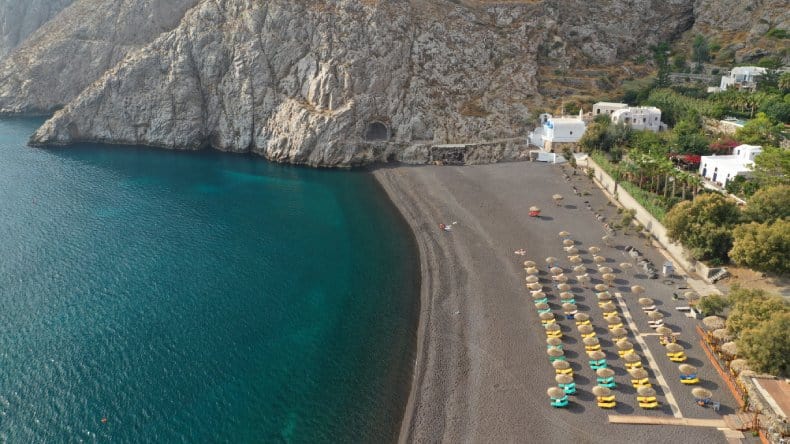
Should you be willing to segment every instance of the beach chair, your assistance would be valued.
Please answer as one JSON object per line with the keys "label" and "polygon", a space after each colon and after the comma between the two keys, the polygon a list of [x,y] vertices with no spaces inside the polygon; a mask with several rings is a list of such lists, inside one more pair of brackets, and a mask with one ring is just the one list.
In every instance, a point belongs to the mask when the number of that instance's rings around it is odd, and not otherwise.
{"label": "beach chair", "polygon": [[610,331],[613,330],[621,328],[624,328],[624,324],[621,322],[617,322],[619,323],[615,323],[609,324],[607,325]]}
{"label": "beach chair", "polygon": [[663,335],[659,336],[659,343],[664,346],[665,346],[671,343],[676,343],[677,339],[676,335],[672,334],[668,334],[670,335]]}
{"label": "beach chair", "polygon": [[593,371],[604,368],[607,368],[607,364],[606,359],[589,359],[588,363]]}
{"label": "beach chair", "polygon": [[618,350],[618,353],[621,358],[622,358],[627,354],[635,353],[633,348],[629,348],[629,349],[622,350]]}
{"label": "beach chair", "polygon": [[642,368],[642,364],[641,361],[636,361],[634,362],[627,362],[626,361],[625,366],[627,370],[638,368]]}
{"label": "beach chair", "polygon": [[533,299],[533,301],[535,305],[542,304],[547,304],[548,302],[548,298],[546,297],[539,299]]}
{"label": "beach chair", "polygon": [[697,373],[692,373],[688,374],[680,374],[680,382],[687,385],[692,385],[697,384],[699,383],[699,379],[697,375]]}
{"label": "beach chair", "polygon": [[573,376],[574,374],[573,369],[569,367],[568,368],[564,368],[560,369],[561,368],[555,368],[555,374],[558,375],[564,375]]}
{"label": "beach chair", "polygon": [[663,319],[659,319],[657,320],[650,320],[649,319],[648,324],[651,328],[656,329],[664,325],[664,321]]}
{"label": "beach chair", "polygon": [[631,381],[632,385],[636,390],[640,387],[652,387],[652,385],[647,377],[643,378],[632,378]]}
{"label": "beach chair", "polygon": [[585,345],[585,351],[589,354],[596,351],[600,351],[602,349],[601,348],[600,344],[595,344],[593,345]]}
{"label": "beach chair", "polygon": [[569,298],[567,299],[560,299],[560,303],[563,304],[576,304],[576,302],[575,298]]}
{"label": "beach chair", "polygon": [[608,377],[604,378],[600,377],[597,377],[597,385],[609,388],[614,388],[616,387],[616,383],[614,377]]}
{"label": "beach chair", "polygon": [[684,362],[687,360],[687,356],[685,355],[684,351],[681,351],[673,353],[668,352],[667,355],[672,362],[680,362],[678,363]]}
{"label": "beach chair", "polygon": [[589,338],[596,337],[596,333],[594,331],[587,334],[581,334],[581,336],[584,340],[584,338]]}
{"label": "beach chair", "polygon": [[550,399],[550,404],[552,407],[559,408],[567,407],[569,402],[569,398],[562,388],[556,387],[552,387],[547,390],[547,393]]}
{"label": "beach chair", "polygon": [[608,396],[600,396],[596,398],[598,407],[609,409],[616,407],[616,402],[615,395],[610,395]]}
{"label": "beach chair", "polygon": [[637,396],[637,401],[640,408],[647,409],[653,409],[657,408],[659,404],[656,396]]}
{"label": "beach chair", "polygon": [[612,311],[604,311],[603,314],[604,318],[611,316],[613,316],[618,315],[618,311],[616,309]]}
{"label": "beach chair", "polygon": [[563,389],[566,395],[574,395],[576,392],[576,383],[574,382],[569,382],[571,383],[563,384],[558,384],[559,387]]}
{"label": "beach chair", "polygon": [[569,397],[570,396],[566,395],[560,398],[551,398],[551,406],[557,408],[563,408],[568,406],[569,402]]}

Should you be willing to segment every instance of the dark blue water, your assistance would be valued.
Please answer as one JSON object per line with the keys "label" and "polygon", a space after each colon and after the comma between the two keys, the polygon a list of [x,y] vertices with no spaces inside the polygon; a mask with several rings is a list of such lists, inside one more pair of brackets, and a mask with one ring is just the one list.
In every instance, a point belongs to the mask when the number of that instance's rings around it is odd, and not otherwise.
{"label": "dark blue water", "polygon": [[0,440],[12,442],[385,442],[396,438],[413,363],[418,299],[418,263],[411,233],[368,173],[322,171],[268,164],[257,158],[206,153],[188,153],[128,147],[84,146],[51,150],[31,149],[24,145],[39,120],[0,120]]}

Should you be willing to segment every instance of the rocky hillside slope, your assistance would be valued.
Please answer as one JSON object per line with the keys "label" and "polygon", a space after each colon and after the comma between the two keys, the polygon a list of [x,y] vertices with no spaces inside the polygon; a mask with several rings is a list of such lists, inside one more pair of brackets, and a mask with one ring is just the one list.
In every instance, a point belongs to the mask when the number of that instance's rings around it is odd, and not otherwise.
{"label": "rocky hillside slope", "polygon": [[[49,114],[72,100],[89,85],[121,60],[131,51],[148,44],[163,32],[171,30],[180,22],[186,10],[195,5],[198,0],[76,0],[73,5],[44,25],[17,49],[0,62],[0,113],[44,113]],[[23,0],[8,0],[15,4],[25,4]],[[46,3],[51,0],[34,0],[34,3]]]}
{"label": "rocky hillside slope", "polygon": [[[649,46],[673,39],[695,26],[695,12],[702,0],[608,0],[601,2],[558,0],[487,1],[477,0],[157,0],[76,0],[74,5],[46,26],[0,65],[0,113],[47,111],[64,106],[31,139],[37,144],[67,144],[80,141],[143,144],[178,149],[213,148],[226,151],[257,153],[276,161],[326,166],[345,166],[384,160],[423,162],[430,158],[426,147],[432,144],[511,140],[526,134],[529,109],[543,101],[539,65],[571,70],[594,66],[617,66],[649,51]],[[518,152],[511,149],[508,154],[492,154],[491,160]]]}
{"label": "rocky hillside slope", "polygon": [[0,0],[0,58],[4,57],[10,51],[16,47],[41,26],[74,1],[75,0]]}

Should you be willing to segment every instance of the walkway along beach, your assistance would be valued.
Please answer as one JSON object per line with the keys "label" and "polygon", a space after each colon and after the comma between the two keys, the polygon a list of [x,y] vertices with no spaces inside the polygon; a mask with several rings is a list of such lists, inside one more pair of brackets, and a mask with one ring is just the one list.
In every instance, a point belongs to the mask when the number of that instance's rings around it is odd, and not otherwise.
{"label": "walkway along beach", "polygon": [[[414,380],[401,430],[400,442],[670,442],[724,442],[724,435],[714,428],[609,424],[608,414],[674,418],[662,388],[656,382],[656,371],[665,377],[683,418],[718,419],[736,405],[699,348],[691,321],[671,307],[672,289],[665,283],[620,270],[613,291],[622,292],[645,343],[650,347],[659,368],[647,368],[662,405],[659,410],[642,410],[637,406],[636,394],[605,328],[600,310],[591,289],[574,288],[580,311],[590,314],[604,350],[616,374],[618,407],[610,411],[598,408],[591,390],[595,385],[595,374],[588,366],[583,344],[571,321],[563,321],[565,355],[575,371],[578,392],[568,409],[552,409],[545,389],[555,385],[555,373],[546,356],[546,337],[524,284],[523,260],[538,260],[545,276],[544,257],[560,257],[560,266],[570,270],[557,232],[569,230],[581,253],[594,244],[615,264],[625,260],[620,244],[640,242],[633,236],[616,236],[611,248],[602,245],[603,225],[584,204],[614,213],[599,190],[580,177],[567,184],[558,166],[534,163],[508,163],[504,164],[458,167],[403,167],[378,169],[373,173],[414,230],[420,251],[422,276],[421,309]],[[720,413],[695,405],[689,389],[678,382],[677,364],[669,362],[628,288],[635,283],[644,286],[664,314],[666,323],[681,334],[679,342],[685,347],[691,364],[699,368],[700,383],[723,405]],[[541,218],[528,218],[528,208],[535,204],[543,209]],[[635,245],[656,262],[659,254],[640,243]],[[574,196],[572,185],[592,194]],[[449,233],[437,225],[456,221]],[[566,197],[558,206],[551,197],[558,193]],[[526,256],[514,255],[514,250],[526,249]],[[584,264],[594,269],[587,253]],[[556,289],[550,302],[557,306]],[[641,355],[641,346],[631,337]]]}

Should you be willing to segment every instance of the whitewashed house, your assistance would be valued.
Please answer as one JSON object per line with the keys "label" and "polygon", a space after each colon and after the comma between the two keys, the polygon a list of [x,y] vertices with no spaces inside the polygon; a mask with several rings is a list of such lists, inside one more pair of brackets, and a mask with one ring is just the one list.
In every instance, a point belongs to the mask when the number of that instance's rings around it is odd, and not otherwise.
{"label": "whitewashed house", "polygon": [[755,157],[762,152],[762,147],[743,144],[735,147],[732,155],[712,156],[702,156],[701,159],[699,172],[701,176],[723,187],[730,180],[738,176],[748,176],[751,171],[751,165],[753,165]]}
{"label": "whitewashed house", "polygon": [[531,144],[539,147],[547,152],[560,152],[565,148],[569,148],[573,151],[577,151],[578,143],[586,130],[586,123],[579,117],[554,117],[550,115],[542,115],[541,118],[543,125],[530,133],[529,138]]}
{"label": "whitewashed house", "polygon": [[661,110],[655,107],[629,107],[620,109],[611,112],[611,119],[613,123],[621,123],[629,126],[636,130],[648,130],[657,132],[663,129],[661,121]]}
{"label": "whitewashed house", "polygon": [[767,69],[765,68],[753,66],[745,66],[741,67],[736,67],[732,69],[729,75],[722,76],[719,89],[723,91],[729,88],[744,89],[756,89],[758,79],[767,73]]}
{"label": "whitewashed house", "polygon": [[623,103],[603,102],[599,102],[593,105],[592,117],[599,115],[610,115],[614,112],[618,110],[627,108],[630,106]]}

